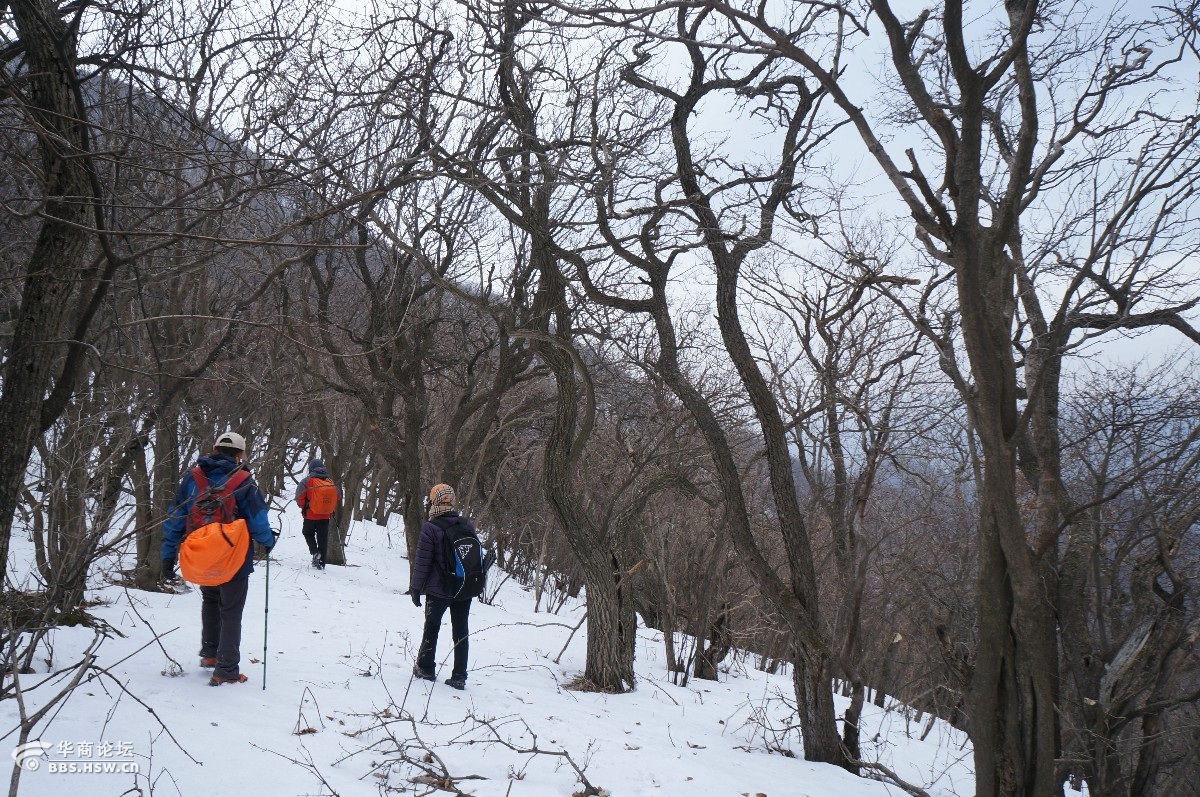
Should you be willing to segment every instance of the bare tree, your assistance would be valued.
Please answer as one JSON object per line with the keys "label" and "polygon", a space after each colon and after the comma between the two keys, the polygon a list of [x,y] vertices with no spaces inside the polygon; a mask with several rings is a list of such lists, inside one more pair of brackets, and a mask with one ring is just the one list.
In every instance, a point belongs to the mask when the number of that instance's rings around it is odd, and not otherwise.
{"label": "bare tree", "polygon": [[[630,313],[649,315],[657,331],[658,372],[691,414],[706,441],[723,504],[719,523],[759,592],[786,626],[795,664],[793,673],[806,759],[846,765],[848,760],[835,731],[831,688],[831,649],[820,627],[817,582],[810,539],[795,482],[785,423],[767,377],[762,372],[745,327],[742,271],[754,253],[772,241],[778,215],[802,217],[804,159],[832,132],[819,113],[825,92],[804,80],[781,72],[776,55],[742,59],[722,49],[736,36],[706,9],[681,9],[629,15],[632,41],[610,53],[624,83],[645,95],[631,102],[629,118],[657,120],[642,135],[617,127],[627,119],[619,114],[595,114],[612,121],[594,155],[603,180],[594,195],[600,231],[613,255],[578,263],[581,283],[591,301]],[[747,503],[747,488],[729,436],[712,400],[698,389],[687,369],[705,365],[684,363],[668,291],[673,265],[702,252],[715,273],[715,306],[721,354],[736,375],[740,392],[746,396],[766,463],[771,513],[754,518]],[[733,162],[705,146],[690,124],[703,102],[732,101],[781,125],[776,161],[764,165]],[[682,42],[685,72],[679,80],[657,66],[665,51],[664,41]],[[756,530],[763,523],[777,536],[783,563],[781,576]],[[700,39],[714,36],[715,47]]]}
{"label": "bare tree", "polygon": [[[1169,79],[1172,65],[1193,54],[1195,5],[1184,4],[1148,20],[1085,26],[1075,6],[1050,2],[1012,2],[975,24],[959,1],[903,21],[886,0],[809,7],[826,18],[827,32],[865,33],[868,19],[885,33],[893,82],[890,119],[861,106],[840,61],[797,37],[801,16],[776,23],[760,14],[721,3],[711,5],[745,33],[739,47],[784,54],[829,92],[916,223],[916,235],[931,261],[951,269],[971,382],[965,393],[982,453],[978,529],[977,636],[970,705],[979,794],[1048,794],[1058,792],[1056,566],[1061,512],[1050,492],[1057,468],[1047,431],[1055,418],[1056,373],[1071,329],[1094,325],[1106,329],[1164,323],[1195,336],[1181,314],[1194,302],[1173,292],[1172,263],[1125,256],[1192,249],[1180,234],[1198,175],[1195,108],[1159,103],[1151,88]],[[1073,257],[1057,242],[1053,265],[1069,287],[1059,318],[1077,320],[1040,336],[1035,292],[1052,278],[1028,267],[1029,244],[1047,237],[1030,231],[1031,219],[1058,198],[1090,196],[1097,187],[1125,198],[1118,202],[1100,201],[1090,229],[1099,238],[1133,242],[1124,231],[1141,227],[1140,247],[1104,246],[1099,261]],[[1040,535],[1030,541],[1018,498],[1017,458],[1028,428],[1039,451]],[[892,122],[917,126],[927,137],[921,154],[890,145],[880,131]],[[1022,362],[1013,348],[1018,303],[1024,303],[1035,345]],[[1170,292],[1140,313],[1132,311],[1152,282]],[[1069,217],[1047,211],[1056,232],[1072,230]],[[1115,152],[1136,153],[1127,169],[1112,166]],[[1105,309],[1071,308],[1083,297]],[[933,177],[922,157],[940,162]],[[986,41],[971,38],[985,28],[992,32]],[[1156,45],[1166,56],[1150,61]],[[1096,30],[1091,40],[1076,32]]]}
{"label": "bare tree", "polygon": [[[50,386],[56,359],[52,356],[54,345],[65,337],[77,283],[90,284],[104,273],[86,262],[91,226],[102,228],[93,215],[96,189],[90,142],[77,76],[77,34],[66,17],[71,13],[50,0],[24,0],[4,6],[18,37],[4,42],[6,63],[2,73],[7,95],[16,101],[16,109],[37,136],[40,162],[36,167],[39,180],[32,206],[42,218],[25,266],[19,310],[10,316],[15,322],[4,365],[3,389],[0,393],[0,432],[9,442],[0,454],[0,566],[6,567],[14,513],[33,446],[43,424],[43,401]],[[90,296],[79,303],[85,307]]]}
{"label": "bare tree", "polygon": [[1171,784],[1195,778],[1196,767],[1171,760],[1186,734],[1187,708],[1200,702],[1197,666],[1190,660],[1200,633],[1200,609],[1194,599],[1197,548],[1188,542],[1200,522],[1197,480],[1200,475],[1200,442],[1194,377],[1162,367],[1158,371],[1131,370],[1076,379],[1064,397],[1062,428],[1065,458],[1064,487],[1071,500],[1071,532],[1060,574],[1060,605],[1068,608],[1064,624],[1064,741],[1073,781],[1086,781],[1090,791],[1106,795],[1167,793]]}
{"label": "bare tree", "polygon": [[[279,214],[278,186],[287,179],[247,148],[232,123],[246,95],[271,78],[246,66],[260,57],[265,63],[287,48],[313,17],[298,5],[296,15],[251,22],[232,8],[158,4],[153,14],[119,3],[85,10],[65,4],[23,3],[12,7],[17,35],[5,52],[15,59],[3,78],[11,84],[5,111],[31,134],[13,137],[18,146],[6,150],[6,159],[28,163],[29,140],[41,140],[46,179],[76,180],[79,185],[54,187],[39,228],[45,244],[30,243],[25,320],[16,322],[5,368],[25,369],[21,359],[35,353],[34,371],[3,380],[10,409],[32,396],[39,404],[39,416],[26,418],[0,466],[0,478],[24,479],[30,452],[20,441],[44,434],[68,408],[81,377],[114,368],[103,377],[119,387],[113,401],[127,402],[120,411],[138,408],[113,469],[103,475],[103,505],[116,505],[132,467],[157,485],[142,493],[141,579],[153,583],[159,563],[148,506],[173,491],[178,474],[172,425],[191,381],[210,367],[249,309],[298,244],[287,236],[292,220]],[[6,554],[13,513],[0,502],[0,554]],[[225,41],[179,35],[182,30],[237,30]],[[216,316],[205,324],[214,334],[199,333],[187,320]],[[158,445],[153,470],[146,468],[144,447]],[[7,229],[22,229],[24,223],[11,212],[4,220]],[[158,374],[145,374],[145,351],[151,352]],[[18,191],[8,208],[16,210],[28,203]],[[162,337],[143,332],[159,324]],[[108,312],[98,312],[109,297]]]}
{"label": "bare tree", "polygon": [[756,270],[756,284],[748,290],[760,311],[759,347],[766,351],[781,406],[786,409],[789,431],[819,528],[827,531],[832,552],[833,600],[826,604],[831,639],[837,640],[836,656],[839,672],[851,683],[851,704],[845,712],[842,740],[849,758],[860,761],[859,725],[869,673],[865,671],[864,617],[870,608],[866,598],[872,561],[888,532],[867,515],[878,483],[898,474],[895,466],[921,438],[936,415],[924,401],[920,334],[891,310],[890,303],[871,288],[874,277],[845,278],[839,257],[832,268],[815,265],[800,285],[778,266]]}
{"label": "bare tree", "polygon": [[591,370],[580,345],[579,303],[573,293],[568,268],[587,239],[580,231],[578,211],[592,170],[587,131],[592,122],[587,106],[574,101],[561,105],[546,100],[562,91],[573,97],[596,79],[591,58],[576,58],[566,37],[544,37],[550,24],[536,3],[480,3],[467,7],[467,28],[458,36],[473,50],[466,73],[495,75],[495,91],[478,92],[479,82],[448,81],[442,93],[457,111],[468,106],[475,117],[456,141],[441,141],[434,149],[434,160],[444,172],[485,199],[518,234],[508,305],[501,318],[509,336],[527,343],[555,379],[554,411],[547,428],[542,469],[543,487],[557,525],[575,555],[588,591],[587,659],[582,685],[615,692],[632,688],[635,627],[631,587],[624,584],[633,565],[582,501],[582,458],[596,423],[596,399]]}

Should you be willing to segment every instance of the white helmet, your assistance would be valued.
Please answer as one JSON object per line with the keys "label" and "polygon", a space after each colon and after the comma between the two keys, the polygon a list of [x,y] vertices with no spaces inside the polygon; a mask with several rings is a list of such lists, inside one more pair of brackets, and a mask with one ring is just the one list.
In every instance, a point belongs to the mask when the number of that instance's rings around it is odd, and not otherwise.
{"label": "white helmet", "polygon": [[217,438],[216,447],[230,448],[243,452],[247,451],[244,436],[230,430],[225,432]]}

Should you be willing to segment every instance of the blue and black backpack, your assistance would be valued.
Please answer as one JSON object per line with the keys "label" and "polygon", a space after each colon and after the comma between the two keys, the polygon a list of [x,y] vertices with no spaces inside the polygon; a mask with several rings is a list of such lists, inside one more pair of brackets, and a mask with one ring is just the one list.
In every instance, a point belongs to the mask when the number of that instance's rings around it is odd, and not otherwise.
{"label": "blue and black backpack", "polygon": [[485,590],[487,570],[491,563],[490,557],[485,554],[477,534],[467,526],[459,522],[460,517],[443,517],[431,521],[443,529],[443,561],[444,565],[443,580],[452,600],[458,601],[478,597]]}

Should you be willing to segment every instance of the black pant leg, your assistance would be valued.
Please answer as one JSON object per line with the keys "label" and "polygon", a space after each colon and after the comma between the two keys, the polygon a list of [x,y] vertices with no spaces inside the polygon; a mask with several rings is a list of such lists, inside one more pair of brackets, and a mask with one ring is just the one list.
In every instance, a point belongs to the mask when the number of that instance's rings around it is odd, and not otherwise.
{"label": "black pant leg", "polygon": [[201,610],[202,617],[201,642],[199,654],[201,658],[213,658],[217,656],[221,626],[220,587],[201,586],[202,605]]}
{"label": "black pant leg", "polygon": [[305,540],[310,555],[318,553],[315,524],[319,521],[304,519],[302,527],[302,534]]}
{"label": "black pant leg", "polygon": [[240,672],[240,643],[242,627],[242,615],[248,593],[249,575],[233,580],[217,588],[220,592],[220,624],[217,663],[214,674],[223,678],[236,678]]}
{"label": "black pant leg", "polygon": [[313,521],[316,538],[317,553],[319,554],[319,560],[322,565],[325,564],[330,523],[330,519]]}
{"label": "black pant leg", "polygon": [[469,613],[472,600],[467,600],[455,602],[450,605],[450,612],[452,627],[452,635],[454,642],[454,662],[452,675],[466,677],[468,670],[469,635]]}
{"label": "black pant leg", "polygon": [[330,519],[318,520],[305,519],[303,523],[302,532],[310,554],[318,555],[321,564],[325,564],[326,556]]}
{"label": "black pant leg", "polygon": [[425,619],[421,644],[418,652],[417,663],[418,667],[427,672],[434,672],[436,647],[442,620],[446,610],[452,605],[447,600],[425,595]]}

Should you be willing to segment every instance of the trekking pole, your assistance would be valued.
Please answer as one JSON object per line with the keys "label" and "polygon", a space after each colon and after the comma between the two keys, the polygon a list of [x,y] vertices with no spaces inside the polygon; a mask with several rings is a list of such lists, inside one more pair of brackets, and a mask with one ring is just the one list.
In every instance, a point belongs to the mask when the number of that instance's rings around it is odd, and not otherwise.
{"label": "trekking pole", "polygon": [[266,562],[265,575],[266,583],[264,603],[264,642],[263,665],[262,690],[265,691],[267,680],[267,665],[268,643],[267,638],[269,611],[269,593],[271,552],[269,548],[266,552]]}

